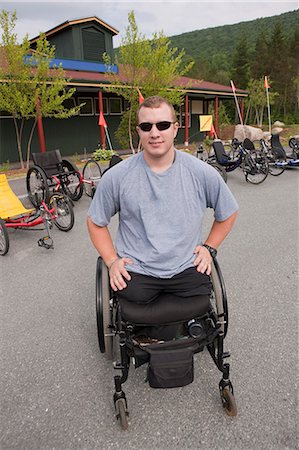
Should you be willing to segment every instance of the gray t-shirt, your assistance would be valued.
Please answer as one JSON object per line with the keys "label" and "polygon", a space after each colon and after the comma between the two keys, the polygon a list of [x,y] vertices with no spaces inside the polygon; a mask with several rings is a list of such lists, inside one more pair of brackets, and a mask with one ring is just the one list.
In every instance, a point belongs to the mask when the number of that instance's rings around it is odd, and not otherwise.
{"label": "gray t-shirt", "polygon": [[121,257],[128,256],[134,261],[134,265],[128,265],[127,269],[134,272],[161,278],[170,278],[188,268],[193,266],[195,247],[202,243],[202,222],[206,208],[214,208],[214,216],[217,221],[224,221],[239,208],[231,192],[216,170],[195,157],[176,150],[176,157],[172,166],[163,173],[156,173],[152,171],[144,159],[143,152],[139,153],[121,162],[107,171],[101,180],[89,209],[88,214],[93,222],[100,227],[108,225],[112,216],[119,212],[119,225],[115,243],[118,255]]}

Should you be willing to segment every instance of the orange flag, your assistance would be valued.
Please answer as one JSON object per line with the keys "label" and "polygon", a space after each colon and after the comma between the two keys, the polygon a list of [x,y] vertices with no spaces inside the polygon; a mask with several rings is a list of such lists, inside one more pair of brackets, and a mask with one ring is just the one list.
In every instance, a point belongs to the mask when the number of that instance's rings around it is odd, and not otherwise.
{"label": "orange flag", "polygon": [[99,126],[105,126],[103,127],[107,128],[107,124],[105,120],[104,116],[102,112],[100,112],[98,123]]}
{"label": "orange flag", "polygon": [[264,79],[264,86],[266,89],[270,89],[270,86],[267,79],[267,76],[265,76]]}
{"label": "orange flag", "polygon": [[215,129],[213,125],[212,123],[210,131],[210,136],[212,137],[216,134]]}
{"label": "orange flag", "polygon": [[144,102],[144,98],[141,93],[139,89],[138,88],[139,100],[139,104],[142,104]]}

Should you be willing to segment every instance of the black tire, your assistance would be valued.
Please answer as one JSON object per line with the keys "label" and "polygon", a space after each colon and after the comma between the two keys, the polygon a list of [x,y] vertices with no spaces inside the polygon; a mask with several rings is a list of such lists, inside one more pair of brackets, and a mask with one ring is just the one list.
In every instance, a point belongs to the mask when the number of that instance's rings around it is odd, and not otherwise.
{"label": "black tire", "polygon": [[286,154],[284,150],[283,149],[272,147],[274,148],[270,148],[267,154],[267,158],[269,163],[269,173],[273,176],[278,176],[282,174],[285,170],[285,165],[281,166],[278,164],[282,164],[286,162]]}
{"label": "black tire", "polygon": [[265,181],[268,175],[269,171],[269,166],[267,158],[261,153],[257,152],[253,152],[245,155],[243,170],[245,174],[246,181],[247,181],[253,184],[260,184]]}
{"label": "black tire", "polygon": [[102,173],[101,169],[99,165],[95,160],[91,159],[86,162],[83,168],[83,177],[84,189],[87,196],[92,197],[93,197],[94,194],[97,186],[101,178],[102,174]]}
{"label": "black tire", "polygon": [[[67,232],[73,228],[74,222],[74,213],[72,204],[68,197],[62,194],[55,193],[51,197],[49,203],[49,207],[51,211],[54,216],[53,221],[56,226],[59,230]],[[53,213],[52,211],[53,208]]]}
{"label": "black tire", "polygon": [[43,199],[47,204],[50,196],[50,193],[47,176],[42,168],[38,166],[34,166],[28,170],[26,178],[26,183],[28,195],[29,199],[33,206],[37,208],[41,205]]}
{"label": "black tire", "polygon": [[228,305],[227,298],[226,289],[222,273],[219,265],[216,258],[215,258],[212,263],[211,279],[213,290],[213,296],[214,298],[216,311],[220,325],[219,329],[223,335],[223,339],[227,336],[229,316],[228,318]]}
{"label": "black tire", "polygon": [[120,425],[123,430],[127,430],[128,428],[128,417],[126,409],[126,403],[124,398],[119,398],[121,399],[116,400],[115,404],[116,412],[117,419],[120,421]]}
{"label": "black tire", "polygon": [[113,358],[113,337],[111,325],[112,312],[112,308],[110,304],[111,295],[110,294],[110,285],[108,269],[100,256],[97,261],[96,280],[96,310],[97,326],[98,340],[99,346],[101,353],[104,353],[109,361]]}
{"label": "black tire", "polygon": [[236,401],[233,392],[228,388],[230,387],[226,387],[222,389],[221,388],[220,394],[221,392],[221,398],[223,406],[224,409],[227,414],[228,415],[232,417],[237,415],[237,410]]}
{"label": "black tire", "polygon": [[216,163],[212,162],[214,163],[209,163],[221,176],[226,183],[227,181],[227,173],[224,168],[220,164]]}
{"label": "black tire", "polygon": [[74,201],[78,201],[82,197],[83,193],[83,186],[81,174],[77,168],[74,164],[67,160],[63,159],[62,162],[63,173],[61,182],[62,186],[61,186],[64,193]]}
{"label": "black tire", "polygon": [[8,252],[9,248],[9,238],[7,229],[5,225],[5,221],[2,219],[0,219],[0,255],[4,256]]}

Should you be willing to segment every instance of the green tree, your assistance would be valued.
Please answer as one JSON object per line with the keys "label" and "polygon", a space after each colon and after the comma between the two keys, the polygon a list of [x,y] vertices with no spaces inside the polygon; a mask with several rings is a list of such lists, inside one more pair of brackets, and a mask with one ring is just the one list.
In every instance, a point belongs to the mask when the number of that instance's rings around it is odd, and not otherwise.
{"label": "green tree", "polygon": [[[51,68],[51,62],[55,55],[55,47],[50,45],[43,33],[41,33],[36,44],[36,49],[28,61],[28,64],[34,68],[33,72],[32,83],[34,87],[35,104],[34,115],[34,119],[27,145],[27,167],[29,163],[31,143],[34,131],[37,123],[38,117],[47,117],[59,119],[66,119],[78,114],[82,104],[71,108],[66,108],[65,105],[66,100],[72,97],[77,89],[73,88],[68,89],[64,71],[61,65],[58,67],[55,66]],[[37,101],[39,101],[39,106],[37,109]]]}
{"label": "green tree", "polygon": [[245,34],[240,37],[236,46],[235,51],[233,57],[233,64],[231,74],[232,74],[232,78],[236,86],[240,88],[245,89],[249,81],[250,77],[250,56],[248,44],[246,35]]}
{"label": "green tree", "polygon": [[258,34],[257,38],[254,51],[252,56],[251,65],[251,72],[253,79],[257,79],[264,76],[269,73],[269,64],[268,60],[269,56],[269,46],[264,29]]}
{"label": "green tree", "polygon": [[[246,115],[244,123],[248,123],[248,118],[250,123],[257,123],[258,127],[262,127],[265,109],[267,106],[267,98],[265,89],[264,84],[264,76],[259,79],[251,79],[248,84],[247,89],[249,93],[249,97],[245,101],[245,107],[247,108]],[[278,94],[271,88],[268,92],[270,105],[273,105],[276,98]],[[271,81],[268,77],[268,82],[271,87]],[[251,117],[254,115],[254,118]]]}
{"label": "green tree", "polygon": [[27,35],[19,46],[17,42],[17,36],[14,32],[17,18],[16,12],[10,13],[8,11],[2,10],[0,14],[0,23],[2,31],[1,51],[2,61],[0,65],[0,109],[6,112],[12,116],[15,128],[18,152],[21,168],[24,168],[24,164],[22,150],[22,138],[25,120],[34,114],[35,107],[34,100],[34,87],[31,81],[31,68],[24,64],[24,58],[29,52],[30,47]]}
{"label": "green tree", "polygon": [[[111,82],[119,86],[111,86],[110,90],[117,93],[128,101],[129,107],[127,111],[123,114],[117,134],[118,140],[122,139],[121,145],[126,146],[129,144],[133,153],[135,152],[134,145],[134,135],[136,128],[136,111],[138,107],[138,89],[142,89],[142,96],[147,97],[153,95],[160,95],[166,97],[175,105],[181,105],[183,96],[183,90],[176,87],[175,85],[178,78],[186,74],[190,69],[193,63],[191,60],[188,64],[184,64],[183,60],[185,53],[184,49],[178,52],[177,48],[171,48],[169,39],[162,32],[154,33],[151,40],[146,39],[139,31],[135,18],[134,11],[131,11],[128,16],[129,25],[127,26],[125,36],[122,40],[119,52],[116,58],[116,63],[121,67],[126,81],[120,81],[117,75],[111,73],[107,75]],[[110,57],[106,54],[103,59],[108,67],[111,63]],[[124,139],[126,132],[129,137]]]}
{"label": "green tree", "polygon": [[[55,48],[48,43],[45,36],[41,34],[37,42],[36,51],[31,51],[27,35],[19,45],[15,31],[17,18],[16,12],[11,13],[3,9],[0,14],[0,23],[2,30],[2,42],[1,50],[4,57],[0,69],[0,109],[6,111],[13,116],[15,127],[18,150],[21,167],[24,168],[24,164],[22,148],[22,138],[25,121],[34,118],[27,144],[27,168],[29,164],[31,142],[39,114],[44,117],[67,118],[78,113],[81,105],[70,109],[64,108],[64,102],[74,94],[75,89],[68,89],[67,84],[62,67],[50,69],[50,64],[55,54]],[[39,111],[37,109],[37,100],[40,104]]]}

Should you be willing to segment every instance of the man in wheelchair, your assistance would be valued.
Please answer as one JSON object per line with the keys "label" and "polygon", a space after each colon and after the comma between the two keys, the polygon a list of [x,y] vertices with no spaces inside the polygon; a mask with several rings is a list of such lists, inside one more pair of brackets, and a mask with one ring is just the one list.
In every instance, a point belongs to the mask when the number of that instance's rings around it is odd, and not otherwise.
{"label": "man in wheelchair", "polygon": [[[179,127],[173,105],[162,97],[154,96],[146,99],[139,107],[137,128],[143,151],[121,162],[110,169],[101,180],[89,209],[87,222],[91,240],[108,268],[111,288],[116,294],[124,310],[141,310],[145,324],[148,323],[141,309],[155,316],[155,305],[158,299],[164,299],[169,310],[164,315],[171,315],[170,309],[183,309],[185,305],[208,305],[211,293],[211,284],[210,277],[213,259],[216,255],[217,249],[231,230],[236,219],[238,205],[228,187],[214,168],[190,155],[175,149],[174,142]],[[178,331],[177,323],[164,327],[156,327],[157,335],[150,337],[168,341],[174,338]],[[207,208],[213,208],[215,219],[206,240],[202,235],[202,223],[204,214]],[[119,222],[115,245],[107,228],[112,216],[119,213]]]}

